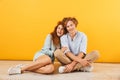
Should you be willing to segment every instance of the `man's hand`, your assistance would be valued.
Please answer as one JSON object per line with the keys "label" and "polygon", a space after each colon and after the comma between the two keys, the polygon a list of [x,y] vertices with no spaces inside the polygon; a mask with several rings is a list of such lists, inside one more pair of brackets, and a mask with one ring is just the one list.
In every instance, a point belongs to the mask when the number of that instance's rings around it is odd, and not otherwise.
{"label": "man's hand", "polygon": [[62,47],[61,50],[63,53],[66,49],[67,51],[67,47]]}
{"label": "man's hand", "polygon": [[86,66],[90,65],[90,62],[89,61],[85,59],[83,59],[79,60],[79,61],[83,67]]}
{"label": "man's hand", "polygon": [[65,68],[64,72],[67,73],[72,71],[74,67],[74,66],[71,62],[69,65],[68,63],[65,67]]}

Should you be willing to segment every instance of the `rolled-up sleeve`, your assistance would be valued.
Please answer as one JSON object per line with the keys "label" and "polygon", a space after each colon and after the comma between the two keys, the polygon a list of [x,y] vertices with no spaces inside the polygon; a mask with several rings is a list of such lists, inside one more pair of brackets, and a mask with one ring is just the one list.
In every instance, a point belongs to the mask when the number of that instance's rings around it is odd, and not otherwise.
{"label": "rolled-up sleeve", "polygon": [[80,50],[79,48],[80,52],[82,52],[86,54],[87,44],[87,36],[84,34],[82,37],[82,38],[80,46]]}
{"label": "rolled-up sleeve", "polygon": [[65,55],[68,51],[70,51],[68,44],[68,42],[67,35],[63,35],[60,39],[61,43],[61,47],[66,47],[68,48],[64,51]]}

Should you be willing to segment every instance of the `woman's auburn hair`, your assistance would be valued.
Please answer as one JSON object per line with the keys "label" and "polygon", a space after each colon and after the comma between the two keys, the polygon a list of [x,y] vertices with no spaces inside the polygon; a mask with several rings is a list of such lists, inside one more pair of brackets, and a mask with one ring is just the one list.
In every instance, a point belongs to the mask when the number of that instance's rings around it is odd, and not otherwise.
{"label": "woman's auburn hair", "polygon": [[53,43],[55,46],[60,45],[60,38],[61,37],[57,36],[57,32],[55,31],[57,31],[57,27],[60,25],[62,25],[64,30],[64,34],[67,33],[64,26],[63,22],[59,21],[53,31],[53,32],[50,33],[52,37]]}

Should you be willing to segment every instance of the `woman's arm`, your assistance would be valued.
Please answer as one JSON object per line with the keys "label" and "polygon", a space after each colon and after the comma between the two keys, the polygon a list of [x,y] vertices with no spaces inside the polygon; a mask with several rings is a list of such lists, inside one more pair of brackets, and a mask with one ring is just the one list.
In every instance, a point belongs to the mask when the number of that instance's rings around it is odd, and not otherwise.
{"label": "woman's arm", "polygon": [[51,48],[52,44],[52,36],[49,34],[48,34],[44,43],[43,52],[44,50],[45,54],[50,54],[48,55],[53,56],[53,54],[54,50]]}

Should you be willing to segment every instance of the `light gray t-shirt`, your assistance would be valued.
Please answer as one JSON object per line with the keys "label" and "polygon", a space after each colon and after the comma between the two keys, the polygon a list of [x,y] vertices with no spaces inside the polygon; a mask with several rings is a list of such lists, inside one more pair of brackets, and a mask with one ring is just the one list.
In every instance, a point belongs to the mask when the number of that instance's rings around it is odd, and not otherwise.
{"label": "light gray t-shirt", "polygon": [[65,52],[65,55],[68,51],[72,52],[74,55],[78,55],[81,51],[82,52],[86,54],[87,42],[87,37],[83,32],[77,31],[76,34],[73,39],[70,37],[69,33],[68,33],[64,35],[60,38],[61,42],[61,46],[63,47],[67,47],[69,49],[65,50],[64,54]]}

